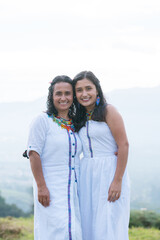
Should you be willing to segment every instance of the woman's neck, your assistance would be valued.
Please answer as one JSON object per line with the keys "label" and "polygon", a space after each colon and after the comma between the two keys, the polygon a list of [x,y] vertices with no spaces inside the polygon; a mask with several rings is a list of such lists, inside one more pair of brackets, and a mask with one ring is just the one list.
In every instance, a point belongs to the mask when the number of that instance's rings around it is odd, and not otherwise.
{"label": "woman's neck", "polygon": [[66,112],[58,112],[58,114],[57,115],[62,118],[66,120],[69,120],[68,111]]}
{"label": "woman's neck", "polygon": [[91,107],[86,107],[85,110],[86,108],[86,112],[92,112],[93,111],[95,106]]}

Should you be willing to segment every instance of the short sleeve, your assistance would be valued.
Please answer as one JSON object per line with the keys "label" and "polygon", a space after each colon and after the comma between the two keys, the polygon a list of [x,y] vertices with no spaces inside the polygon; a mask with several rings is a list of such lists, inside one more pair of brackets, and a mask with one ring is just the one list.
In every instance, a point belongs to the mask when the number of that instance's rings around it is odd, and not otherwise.
{"label": "short sleeve", "polygon": [[29,133],[27,148],[27,154],[29,157],[29,153],[30,151],[34,151],[36,152],[41,156],[45,142],[45,141],[47,134],[48,129],[47,118],[47,114],[44,113],[40,115],[31,123],[31,125]]}

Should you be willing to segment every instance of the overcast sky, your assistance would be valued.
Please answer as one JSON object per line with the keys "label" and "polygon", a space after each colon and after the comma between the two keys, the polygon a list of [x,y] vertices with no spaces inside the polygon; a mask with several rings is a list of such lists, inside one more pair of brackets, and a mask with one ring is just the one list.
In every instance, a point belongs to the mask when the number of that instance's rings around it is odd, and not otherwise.
{"label": "overcast sky", "polygon": [[1,34],[0,39],[0,102],[13,101],[31,101],[47,94],[49,83],[56,75],[68,75],[72,78],[79,72],[83,70],[92,70],[101,82],[104,92],[119,88],[144,87],[152,87],[160,85],[160,0],[102,0],[47,0],[43,1],[39,0],[0,0],[0,30]]}

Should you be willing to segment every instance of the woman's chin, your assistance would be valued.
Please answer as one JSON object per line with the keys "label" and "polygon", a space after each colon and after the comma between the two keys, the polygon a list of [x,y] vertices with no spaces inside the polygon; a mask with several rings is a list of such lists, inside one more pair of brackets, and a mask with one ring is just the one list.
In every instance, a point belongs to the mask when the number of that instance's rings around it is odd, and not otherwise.
{"label": "woman's chin", "polygon": [[68,110],[69,111],[70,106],[59,106],[61,107],[57,108],[57,111],[67,111]]}
{"label": "woman's chin", "polygon": [[86,101],[87,102],[84,101],[80,103],[82,106],[86,107],[90,106],[89,100],[88,102]]}

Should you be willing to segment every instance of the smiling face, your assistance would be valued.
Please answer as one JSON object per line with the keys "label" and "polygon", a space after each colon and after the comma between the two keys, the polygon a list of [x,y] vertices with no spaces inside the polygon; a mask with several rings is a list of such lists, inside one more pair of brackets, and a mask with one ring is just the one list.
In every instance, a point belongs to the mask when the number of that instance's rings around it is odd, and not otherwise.
{"label": "smiling face", "polygon": [[77,100],[81,105],[85,107],[87,111],[90,111],[94,109],[98,93],[98,92],[95,85],[89,80],[85,78],[84,79],[77,81],[76,86],[75,84],[75,89]]}
{"label": "smiling face", "polygon": [[73,102],[73,94],[72,85],[66,82],[60,82],[55,84],[53,92],[53,103],[57,111],[59,116],[62,116],[60,115],[66,113],[68,114],[69,109]]}

